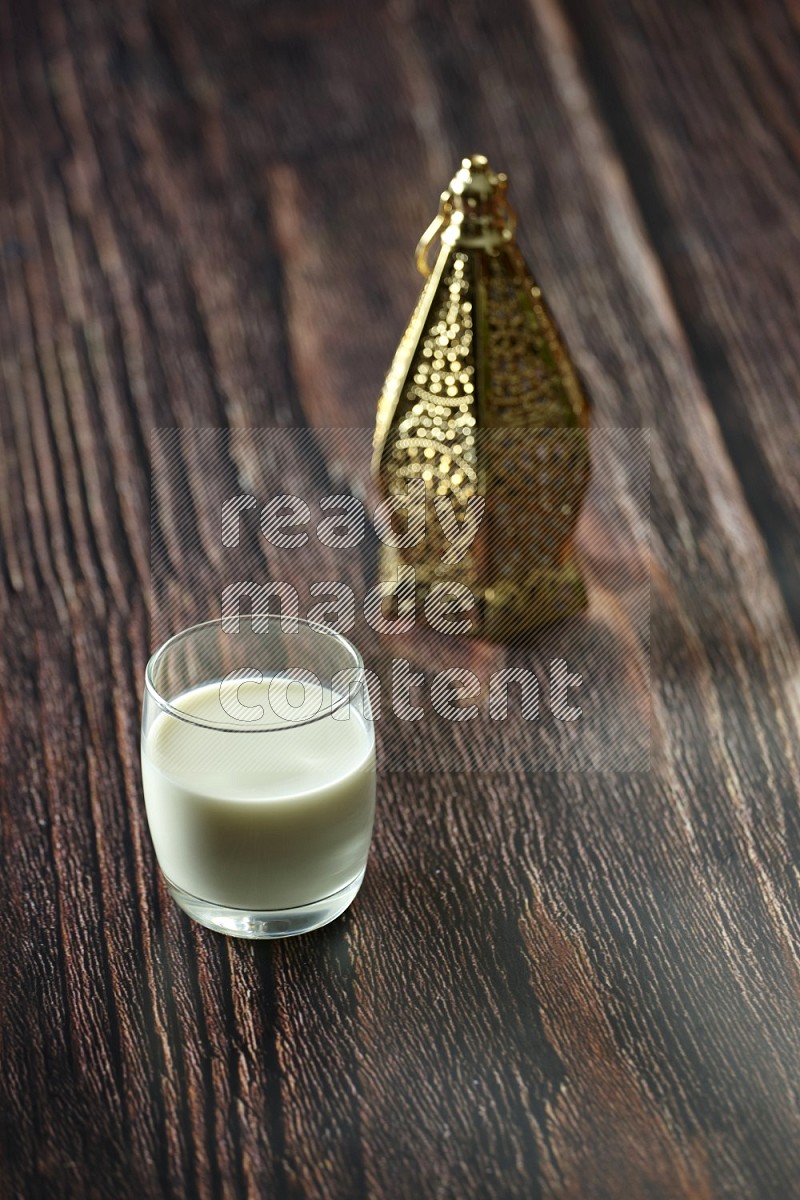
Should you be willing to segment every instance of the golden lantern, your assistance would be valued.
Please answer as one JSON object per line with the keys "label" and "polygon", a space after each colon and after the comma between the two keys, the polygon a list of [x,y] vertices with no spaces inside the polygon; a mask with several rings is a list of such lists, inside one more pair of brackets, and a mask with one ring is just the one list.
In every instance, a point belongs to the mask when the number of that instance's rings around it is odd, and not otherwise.
{"label": "golden lantern", "polygon": [[[568,616],[586,607],[586,592],[574,557],[573,536],[589,478],[588,401],[541,292],[530,273],[513,237],[517,219],[507,200],[507,177],[492,171],[485,156],[466,157],[441,199],[438,214],[417,245],[417,267],[427,279],[389,371],[378,404],[372,472],[384,497],[407,497],[412,485],[426,500],[425,537],[410,545],[381,546],[381,571],[385,580],[413,576],[418,595],[460,584],[474,596],[471,631],[502,639]],[[442,245],[431,269],[427,255],[437,236]],[[455,532],[471,523],[472,536],[465,534],[454,553]]]}

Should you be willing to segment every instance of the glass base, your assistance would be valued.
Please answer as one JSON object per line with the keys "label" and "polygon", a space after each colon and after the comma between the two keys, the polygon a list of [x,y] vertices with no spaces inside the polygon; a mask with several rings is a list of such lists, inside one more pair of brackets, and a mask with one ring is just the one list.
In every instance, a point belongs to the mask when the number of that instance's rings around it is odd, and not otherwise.
{"label": "glass base", "polygon": [[174,900],[185,913],[200,924],[216,932],[230,936],[251,939],[271,939],[295,936],[313,931],[333,921],[347,909],[359,891],[365,872],[365,867],[348,885],[331,895],[307,905],[283,910],[265,911],[225,907],[196,897],[184,891],[164,876],[167,887]]}

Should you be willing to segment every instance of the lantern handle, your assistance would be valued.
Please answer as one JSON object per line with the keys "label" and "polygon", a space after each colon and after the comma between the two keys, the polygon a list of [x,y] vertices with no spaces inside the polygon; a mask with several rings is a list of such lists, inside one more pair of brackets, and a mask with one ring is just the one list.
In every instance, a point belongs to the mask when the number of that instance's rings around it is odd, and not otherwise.
{"label": "lantern handle", "polygon": [[452,198],[450,192],[446,190],[441,194],[439,208],[437,215],[422,235],[418,243],[415,254],[416,267],[422,275],[427,278],[431,273],[431,268],[428,258],[430,247],[452,214]]}

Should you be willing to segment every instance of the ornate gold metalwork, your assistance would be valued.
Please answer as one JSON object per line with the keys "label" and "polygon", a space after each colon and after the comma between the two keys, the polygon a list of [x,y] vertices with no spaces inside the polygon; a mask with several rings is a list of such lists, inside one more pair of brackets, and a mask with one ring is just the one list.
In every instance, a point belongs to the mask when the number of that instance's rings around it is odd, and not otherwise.
{"label": "ornate gold metalwork", "polygon": [[[513,237],[517,219],[507,200],[507,176],[494,173],[483,155],[464,159],[417,249],[417,266],[428,278],[389,371],[378,405],[372,466],[384,495],[405,494],[410,480],[423,480],[428,501],[446,496],[460,519],[473,495],[485,498],[484,515],[468,553],[455,564],[442,561],[450,544],[439,521],[428,516],[425,540],[404,549],[382,548],[382,569],[386,578],[396,578],[400,563],[414,567],[418,587],[424,594],[436,580],[466,583],[477,600],[474,631],[501,638],[563,618],[585,607],[586,593],[574,560],[573,535],[589,478],[588,401],[538,286],[534,282]],[[427,258],[437,237],[442,244],[432,269]]]}

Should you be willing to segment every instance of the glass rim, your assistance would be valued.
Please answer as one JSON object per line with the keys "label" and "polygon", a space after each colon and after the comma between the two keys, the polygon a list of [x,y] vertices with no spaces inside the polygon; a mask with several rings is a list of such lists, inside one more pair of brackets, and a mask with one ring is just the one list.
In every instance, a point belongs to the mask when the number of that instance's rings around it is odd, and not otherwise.
{"label": "glass rim", "polygon": [[[299,617],[291,617],[292,624],[303,626],[315,633],[319,633],[342,646],[355,660],[354,668],[357,673],[358,684],[355,690],[350,690],[334,705],[327,706],[321,711],[301,720],[266,726],[256,726],[243,723],[231,724],[190,716],[163,696],[156,685],[153,674],[162,656],[177,643],[189,636],[211,627],[221,627],[226,618],[216,618],[194,624],[173,634],[154,651],[148,660],[145,670],[145,688],[154,703],[166,713],[186,723],[218,732],[228,733],[267,734],[286,729],[306,726],[330,717],[351,702],[360,689],[366,690],[366,669],[361,653],[350,640],[338,631],[322,623]],[[279,623],[283,632],[283,617],[276,613],[243,613],[241,619],[262,617]],[[242,680],[243,684],[251,681]]]}

